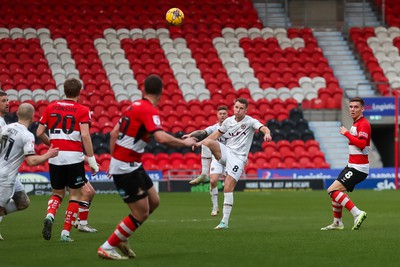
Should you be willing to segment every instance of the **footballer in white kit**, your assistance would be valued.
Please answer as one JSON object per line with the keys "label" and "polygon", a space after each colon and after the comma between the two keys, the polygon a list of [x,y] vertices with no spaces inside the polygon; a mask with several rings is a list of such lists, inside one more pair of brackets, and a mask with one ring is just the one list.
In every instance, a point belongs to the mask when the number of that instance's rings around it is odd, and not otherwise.
{"label": "footballer in white kit", "polygon": [[[24,188],[22,184],[19,179],[16,179],[13,192],[19,192],[24,191]],[[3,117],[0,116],[0,134],[1,132],[3,127],[7,125]]]}
{"label": "footballer in white kit", "polygon": [[[222,220],[214,229],[219,230],[228,229],[228,224],[234,201],[233,194],[236,184],[244,170],[244,167],[247,161],[247,157],[251,146],[253,137],[256,130],[261,131],[264,135],[263,140],[268,142],[272,140],[270,131],[267,127],[257,120],[251,117],[246,115],[249,102],[243,98],[237,98],[235,101],[233,106],[234,116],[228,117],[222,124],[219,129],[211,134],[205,139],[196,143],[195,148],[204,145],[209,148],[214,156],[218,159],[221,164],[225,166],[226,176],[224,184],[224,193],[223,216]],[[225,145],[216,140],[222,136],[229,137]]]}
{"label": "footballer in white kit", "polygon": [[231,176],[237,181],[240,177],[243,171],[247,161],[247,157],[250,149],[255,131],[259,129],[264,126],[261,122],[251,117],[246,115],[240,122],[236,121],[235,116],[228,117],[222,124],[219,128],[218,131],[227,137],[226,145],[220,142],[220,145],[222,156],[219,162],[226,167],[226,172]]}
{"label": "footballer in white kit", "polygon": [[34,144],[35,141],[34,136],[25,126],[17,122],[2,127],[0,135],[1,144],[0,147],[0,185],[1,183],[0,192],[0,206],[5,207],[7,202],[13,195],[17,178],[18,170],[25,158],[25,156],[31,155],[35,155]]}

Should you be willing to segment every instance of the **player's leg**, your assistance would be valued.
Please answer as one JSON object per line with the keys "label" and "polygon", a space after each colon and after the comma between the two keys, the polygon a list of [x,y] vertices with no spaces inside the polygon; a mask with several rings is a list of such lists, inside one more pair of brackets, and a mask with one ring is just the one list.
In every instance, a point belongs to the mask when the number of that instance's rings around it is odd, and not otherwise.
{"label": "player's leg", "polygon": [[344,186],[339,182],[337,180],[332,183],[332,184],[327,190],[328,194],[331,196],[331,200],[333,213],[333,223],[325,227],[322,227],[321,230],[340,230],[344,229],[344,226],[342,220],[342,206],[340,202],[336,201],[336,198],[332,197],[332,193],[335,192],[342,192],[346,190]]}
{"label": "player's leg", "polygon": [[368,174],[360,171],[352,167],[346,167],[340,174],[338,178],[335,182],[341,183],[345,190],[338,192],[332,191],[336,188],[331,188],[332,190],[331,197],[336,199],[337,202],[350,211],[354,218],[354,224],[351,230],[358,230],[361,226],[363,222],[367,217],[367,213],[359,209],[348,196],[344,191],[351,192],[353,191],[355,186],[359,183],[363,181],[367,178]]}
{"label": "player's leg", "polygon": [[215,216],[219,213],[218,200],[218,180],[221,175],[224,171],[225,167],[221,164],[213,157],[211,164],[210,175],[210,194],[211,198],[212,206],[211,216]]}
{"label": "player's leg", "polygon": [[[110,236],[106,242],[98,248],[98,255],[103,258],[120,260],[122,259],[133,258],[136,256],[133,251],[129,248],[128,239],[148,217],[150,213],[158,207],[159,203],[159,197],[150,178],[142,167],[130,173],[121,175],[114,175],[114,182],[119,192],[124,192],[121,196],[130,209],[130,214],[123,219],[118,225],[114,232]],[[120,255],[114,248],[119,248],[124,255],[125,256]],[[140,190],[144,188],[146,190]]]}
{"label": "player's leg", "polygon": [[72,228],[75,224],[75,222],[78,216],[79,208],[79,200],[81,197],[81,188],[71,188],[70,186],[69,191],[69,200],[65,215],[64,223],[63,225],[63,229],[60,236],[62,242],[73,242],[74,240],[70,238],[70,233]]}
{"label": "player's leg", "polygon": [[218,179],[220,175],[221,174],[211,174],[210,177],[210,192],[212,207],[211,216],[215,216],[219,213],[218,200]]}
{"label": "player's leg", "polygon": [[[12,197],[12,201],[9,201],[14,203],[16,210],[21,211],[19,210],[23,210],[29,207],[30,203],[30,200],[24,189],[24,188],[21,182],[17,179],[14,186],[15,190],[13,195]],[[8,204],[6,208],[8,214],[14,211],[14,207],[10,207]]]}
{"label": "player's leg", "polygon": [[46,216],[45,217],[42,232],[43,237],[46,241],[51,239],[52,228],[55,218],[57,212],[63,199],[65,194],[65,190],[66,182],[64,172],[61,166],[50,164],[49,165],[50,182],[52,189],[52,194],[49,199],[47,206]]}
{"label": "player's leg", "polygon": [[82,188],[81,197],[81,198],[79,202],[79,211],[78,218],[76,222],[75,226],[79,231],[84,232],[93,233],[97,232],[97,230],[89,225],[88,222],[89,208],[90,210],[91,203],[95,194],[95,191],[93,187],[88,180]]}
{"label": "player's leg", "polygon": [[212,158],[212,154],[209,148],[203,145],[202,144],[201,157],[202,170],[200,175],[196,178],[190,181],[189,184],[193,185],[197,185],[198,184],[206,181],[209,174],[211,158]]}
{"label": "player's leg", "polygon": [[222,149],[222,160],[225,156],[224,155],[226,154],[227,161],[226,166],[226,173],[227,173],[224,184],[224,195],[223,212],[223,216],[220,224],[213,229],[224,229],[228,228],[229,220],[231,213],[234,201],[233,192],[236,185],[244,169],[245,162],[238,158],[227,149],[226,150],[221,147]]}
{"label": "player's leg", "polygon": [[[14,189],[14,185],[1,185],[0,188],[0,214],[1,218],[7,214],[6,208],[7,204],[11,198],[12,194],[13,196]],[[4,240],[2,236],[0,235],[0,240]],[[1,222],[2,219],[0,221]]]}
{"label": "player's leg", "polygon": [[[210,149],[210,150],[212,154],[218,161],[221,160],[222,155],[221,146],[222,146],[226,147],[217,141],[209,139],[205,139],[203,144]],[[222,163],[223,165],[225,164],[223,163]]]}
{"label": "player's leg", "polygon": [[356,184],[357,184],[366,179],[367,175],[368,174],[360,172],[353,168],[346,167],[339,175],[337,179],[327,190],[333,202],[337,203],[344,207],[349,211],[350,211],[354,218],[354,225],[351,230],[356,230],[360,228],[361,225],[367,216],[366,212],[359,209],[353,202],[345,192],[345,191],[352,192]]}
{"label": "player's leg", "polygon": [[69,190],[69,200],[65,216],[64,224],[63,229],[61,233],[61,241],[66,242],[70,242],[74,241],[70,237],[70,232],[72,228],[75,224],[79,211],[79,203],[82,198],[82,188],[88,180],[82,178],[86,176],[85,175],[84,162],[82,162],[73,164],[65,165],[64,168],[66,172],[67,176],[67,183]]}

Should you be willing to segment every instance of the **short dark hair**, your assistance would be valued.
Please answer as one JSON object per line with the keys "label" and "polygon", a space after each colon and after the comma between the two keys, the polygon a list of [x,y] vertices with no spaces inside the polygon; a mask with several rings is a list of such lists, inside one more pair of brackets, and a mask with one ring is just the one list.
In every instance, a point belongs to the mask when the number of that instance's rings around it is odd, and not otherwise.
{"label": "short dark hair", "polygon": [[154,95],[158,95],[162,94],[163,84],[162,79],[157,75],[149,75],[145,80],[144,85],[144,89],[146,94]]}
{"label": "short dark hair", "polygon": [[5,91],[1,90],[0,91],[0,96],[7,96],[7,93]]}
{"label": "short dark hair", "polygon": [[228,107],[224,105],[220,106],[218,106],[217,111],[224,110],[228,111]]}
{"label": "short dark hair", "polygon": [[74,98],[80,95],[80,91],[82,88],[82,82],[75,78],[69,78],[71,79],[67,79],[64,83],[64,92],[67,98]]}
{"label": "short dark hair", "polygon": [[360,106],[364,106],[364,104],[365,104],[363,99],[360,97],[354,97],[350,99],[350,102],[358,102],[362,105]]}
{"label": "short dark hair", "polygon": [[248,106],[248,101],[244,98],[237,98],[234,102],[234,103],[238,102],[242,104],[245,104],[246,109]]}

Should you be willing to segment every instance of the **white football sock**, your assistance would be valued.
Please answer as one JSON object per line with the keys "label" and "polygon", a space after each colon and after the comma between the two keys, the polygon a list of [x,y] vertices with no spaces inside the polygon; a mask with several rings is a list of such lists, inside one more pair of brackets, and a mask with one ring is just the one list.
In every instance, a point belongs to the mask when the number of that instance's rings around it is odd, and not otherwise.
{"label": "white football sock", "polygon": [[361,212],[355,205],[350,211],[353,216],[354,217],[358,216]]}
{"label": "white football sock", "polygon": [[339,225],[339,226],[343,225],[342,218],[334,218],[334,223],[335,225]]}
{"label": "white football sock", "polygon": [[214,210],[218,209],[218,187],[215,187],[210,190],[211,199],[213,207],[213,211]]}
{"label": "white football sock", "polygon": [[14,212],[18,210],[15,203],[13,199],[11,199],[7,204],[5,208],[7,214]]}
{"label": "white football sock", "polygon": [[66,230],[62,230],[61,235],[62,237],[62,235],[69,236],[70,232]]}
{"label": "white football sock", "polygon": [[101,247],[104,249],[113,249],[116,247],[111,246],[108,241],[105,241]]}
{"label": "white football sock", "polygon": [[224,193],[223,215],[222,222],[223,222],[228,225],[230,215],[232,210],[233,202],[233,192],[227,192],[229,193]]}
{"label": "white football sock", "polygon": [[202,170],[201,175],[206,176],[208,176],[210,167],[210,165],[212,154],[209,148],[203,145],[202,144],[201,160],[202,166]]}

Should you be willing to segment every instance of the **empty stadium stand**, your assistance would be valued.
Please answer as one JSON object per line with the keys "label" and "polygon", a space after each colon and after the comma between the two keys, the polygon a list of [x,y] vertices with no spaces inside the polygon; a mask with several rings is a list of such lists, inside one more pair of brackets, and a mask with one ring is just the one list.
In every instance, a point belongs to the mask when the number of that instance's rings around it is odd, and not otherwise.
{"label": "empty stadium stand", "polygon": [[[110,0],[92,1],[84,0],[77,3],[73,1],[28,0],[24,1],[2,2],[0,6],[4,15],[0,17],[0,76],[1,88],[7,91],[10,101],[10,114],[7,121],[15,120],[15,112],[19,104],[28,101],[36,107],[35,121],[49,102],[64,98],[62,83],[66,78],[75,77],[82,80],[85,88],[82,92],[80,102],[92,109],[91,135],[101,168],[105,170],[109,160],[109,133],[125,109],[134,101],[142,97],[143,83],[148,74],[158,74],[163,80],[165,88],[159,107],[162,112],[163,129],[177,136],[206,127],[216,122],[216,110],[219,105],[227,105],[230,109],[238,96],[249,99],[248,114],[266,124],[271,129],[274,143],[264,144],[258,134],[254,137],[246,173],[253,176],[259,168],[330,168],[319,145],[310,145],[315,136],[303,114],[303,110],[340,110],[344,92],[321,47],[311,28],[273,27],[264,26],[251,1],[244,0],[232,1],[216,0],[194,1],[154,1],[122,0],[117,3]],[[395,13],[398,9],[397,1],[388,1],[386,12],[390,27],[352,27],[348,34],[381,95],[388,95],[391,87],[400,87],[399,72],[400,29]],[[152,140],[149,144],[143,157],[143,163],[147,169],[178,170],[200,169],[199,151],[163,147]],[[187,15],[183,27],[172,27],[165,24],[164,17],[165,11],[173,4],[178,5]],[[20,171],[40,171],[41,167],[33,169],[23,164]],[[44,146],[37,140],[40,151]]]}

